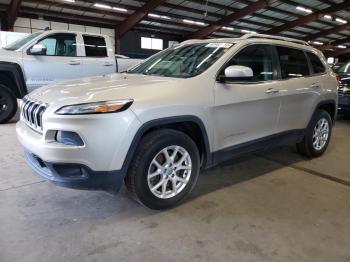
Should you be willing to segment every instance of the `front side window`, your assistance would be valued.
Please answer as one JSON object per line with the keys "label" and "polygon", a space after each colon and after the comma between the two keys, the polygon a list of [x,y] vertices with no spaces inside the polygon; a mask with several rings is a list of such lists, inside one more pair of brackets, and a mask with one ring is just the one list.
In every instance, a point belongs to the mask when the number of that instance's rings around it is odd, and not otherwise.
{"label": "front side window", "polygon": [[252,45],[245,48],[232,58],[227,66],[237,65],[244,66],[251,68],[253,72],[253,77],[252,81],[266,81],[274,79],[273,61],[272,50],[270,46],[266,45]]}
{"label": "front side window", "polygon": [[136,74],[153,75],[169,77],[189,78],[200,74],[206,70],[220,58],[226,52],[234,45],[231,43],[199,43],[197,44],[192,44],[182,45],[168,49],[153,56],[149,59],[135,67],[127,71],[127,73]]}
{"label": "front side window", "polygon": [[304,51],[296,49],[278,46],[277,45],[277,49],[280,63],[282,79],[297,78],[308,76],[310,75],[310,72],[307,59],[305,55]]}
{"label": "front side window", "polygon": [[39,41],[38,44],[44,45],[47,49],[46,54],[48,56],[67,56],[72,57],[77,56],[76,43],[76,36],[73,34],[55,34],[47,37]]}
{"label": "front side window", "polygon": [[92,36],[84,35],[83,37],[85,49],[86,56],[89,57],[106,57],[108,56],[107,47],[105,40],[103,37]]}
{"label": "front side window", "polygon": [[322,63],[320,59],[317,55],[307,52],[308,56],[313,69],[313,73],[315,74],[319,74],[324,73],[326,69],[323,63]]}

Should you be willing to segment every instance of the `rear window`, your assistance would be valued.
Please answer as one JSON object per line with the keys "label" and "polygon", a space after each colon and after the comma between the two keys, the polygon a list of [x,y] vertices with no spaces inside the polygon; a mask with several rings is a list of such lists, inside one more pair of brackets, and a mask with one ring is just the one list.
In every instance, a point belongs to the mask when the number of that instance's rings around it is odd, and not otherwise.
{"label": "rear window", "polygon": [[90,36],[84,35],[83,37],[85,49],[86,56],[89,57],[107,57],[107,48],[105,40],[103,37]]}
{"label": "rear window", "polygon": [[310,75],[310,72],[307,59],[305,55],[304,51],[296,49],[278,46],[277,47],[278,53],[281,69],[282,79],[296,78],[308,76]]}
{"label": "rear window", "polygon": [[324,65],[321,61],[319,57],[316,55],[312,53],[308,53],[308,55],[310,60],[311,66],[312,64],[313,73],[316,74],[324,73],[326,70],[325,66]]}

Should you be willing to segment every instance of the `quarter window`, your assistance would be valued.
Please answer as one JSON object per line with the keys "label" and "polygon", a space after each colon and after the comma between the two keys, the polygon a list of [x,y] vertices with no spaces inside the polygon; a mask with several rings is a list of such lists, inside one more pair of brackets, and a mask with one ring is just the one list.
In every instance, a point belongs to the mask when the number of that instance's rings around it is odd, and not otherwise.
{"label": "quarter window", "polygon": [[234,57],[229,63],[229,66],[234,65],[239,65],[249,67],[253,70],[253,81],[266,81],[274,79],[273,61],[272,50],[270,46],[266,45],[252,45],[245,48],[236,55]]}
{"label": "quarter window", "polygon": [[325,72],[325,67],[323,63],[321,61],[318,56],[312,53],[308,53],[309,58],[313,69],[313,73],[316,74],[320,74]]}
{"label": "quarter window", "polygon": [[76,36],[72,34],[53,34],[55,35],[51,35],[40,41],[38,43],[43,45],[46,46],[47,50],[46,55],[49,56],[68,56],[72,57],[77,56],[76,45]]}
{"label": "quarter window", "polygon": [[99,37],[93,36],[84,35],[83,37],[85,49],[86,56],[89,57],[107,57],[107,48],[105,40],[103,37]]}
{"label": "quarter window", "polygon": [[307,59],[304,52],[301,50],[291,48],[283,47],[278,46],[277,48],[280,62],[282,79],[297,78],[307,76],[311,75],[310,74],[310,72]]}

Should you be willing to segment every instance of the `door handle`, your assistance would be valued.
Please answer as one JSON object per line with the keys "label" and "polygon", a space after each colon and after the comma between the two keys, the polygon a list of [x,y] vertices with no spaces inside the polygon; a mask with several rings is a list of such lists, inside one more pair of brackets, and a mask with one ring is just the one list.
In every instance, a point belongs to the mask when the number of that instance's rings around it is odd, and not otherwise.
{"label": "door handle", "polygon": [[268,94],[274,94],[279,93],[279,90],[277,90],[273,88],[270,88],[266,90],[265,93]]}
{"label": "door handle", "polygon": [[112,66],[113,64],[114,63],[106,62],[105,61],[104,66]]}
{"label": "door handle", "polygon": [[311,86],[311,88],[315,89],[319,89],[320,87],[320,85],[316,83],[313,83]]}
{"label": "door handle", "polygon": [[72,65],[80,65],[80,62],[78,61],[71,61],[67,64]]}

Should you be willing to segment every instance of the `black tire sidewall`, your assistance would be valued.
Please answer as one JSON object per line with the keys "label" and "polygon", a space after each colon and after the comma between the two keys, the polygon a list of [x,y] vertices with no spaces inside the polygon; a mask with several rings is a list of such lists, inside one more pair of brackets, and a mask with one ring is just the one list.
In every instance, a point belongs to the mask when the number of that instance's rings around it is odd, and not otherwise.
{"label": "black tire sidewall", "polygon": [[16,98],[9,88],[5,85],[4,84],[0,84],[0,95],[6,99],[8,108],[7,109],[6,111],[2,112],[0,112],[0,124],[8,121],[16,114],[17,110],[18,107]]}
{"label": "black tire sidewall", "polygon": [[[181,202],[184,197],[190,193],[197,181],[200,167],[200,163],[198,150],[194,142],[186,135],[178,132],[180,134],[167,136],[163,136],[150,146],[144,154],[143,158],[140,164],[137,168],[137,175],[135,179],[136,194],[139,201],[146,206],[153,209],[164,209],[172,207],[176,205]],[[171,198],[167,199],[161,199],[155,196],[150,190],[148,185],[147,176],[149,167],[151,162],[156,155],[163,149],[167,147],[173,145],[177,145],[182,147],[187,150],[191,158],[192,163],[192,167],[191,176],[189,181],[185,188],[177,195]]]}
{"label": "black tire sidewall", "polygon": [[[310,153],[312,157],[318,157],[322,155],[326,150],[329,144],[331,138],[332,132],[332,127],[333,125],[332,120],[328,112],[327,112],[323,110],[317,110],[314,115],[307,130],[306,139],[307,146]],[[320,150],[316,150],[313,145],[313,132],[318,122],[321,118],[325,118],[327,121],[329,125],[329,132],[328,139],[324,147]]]}

